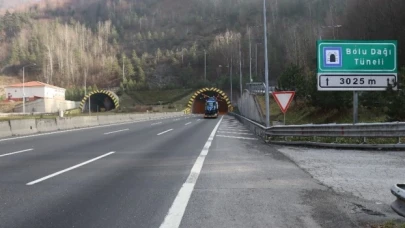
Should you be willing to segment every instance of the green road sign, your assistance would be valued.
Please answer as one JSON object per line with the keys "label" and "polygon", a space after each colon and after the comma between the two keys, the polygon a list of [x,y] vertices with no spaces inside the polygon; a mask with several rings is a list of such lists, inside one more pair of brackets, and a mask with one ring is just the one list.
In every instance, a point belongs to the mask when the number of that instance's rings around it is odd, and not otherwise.
{"label": "green road sign", "polygon": [[318,73],[397,73],[397,41],[341,41],[317,41],[318,63]]}

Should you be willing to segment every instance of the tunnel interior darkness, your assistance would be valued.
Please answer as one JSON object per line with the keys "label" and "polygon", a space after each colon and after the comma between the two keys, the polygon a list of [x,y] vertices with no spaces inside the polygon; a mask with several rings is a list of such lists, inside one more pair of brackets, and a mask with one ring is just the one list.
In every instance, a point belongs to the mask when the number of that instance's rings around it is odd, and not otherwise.
{"label": "tunnel interior darkness", "polygon": [[[204,114],[205,108],[205,103],[206,99],[204,96],[204,95],[212,97],[212,96],[216,96],[215,97],[219,95],[219,93],[214,91],[205,91],[198,95],[195,99],[192,106],[192,113],[195,114]],[[219,112],[219,114],[224,114],[228,113],[228,105],[225,99],[226,98],[224,98],[220,96],[218,100]]]}
{"label": "tunnel interior darkness", "polygon": [[109,111],[115,109],[115,104],[111,97],[106,94],[102,93],[94,93],[96,94],[92,94],[86,101],[83,108],[83,112],[88,112],[89,110],[89,100],[90,100],[90,108],[91,112],[98,112]]}

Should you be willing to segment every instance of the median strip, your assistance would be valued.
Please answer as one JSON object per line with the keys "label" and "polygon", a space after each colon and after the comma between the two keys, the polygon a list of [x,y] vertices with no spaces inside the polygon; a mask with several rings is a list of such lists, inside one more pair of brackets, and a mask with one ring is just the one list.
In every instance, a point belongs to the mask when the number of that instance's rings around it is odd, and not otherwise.
{"label": "median strip", "polygon": [[130,129],[122,129],[124,130],[120,130],[111,132],[103,133],[106,135],[117,133],[125,131],[128,131]]}
{"label": "median strip", "polygon": [[0,155],[0,157],[3,157],[15,154],[17,154],[31,151],[34,149],[25,149],[27,150],[23,150],[9,153]]}
{"label": "median strip", "polygon": [[174,129],[171,129],[167,130],[163,132],[156,134],[159,135],[157,136],[162,135],[169,132],[173,130]]}
{"label": "median strip", "polygon": [[115,153],[116,152],[110,152],[106,154],[105,154],[87,161],[71,167],[57,172],[41,178],[31,182],[30,182],[25,185],[33,185],[43,181],[51,178],[69,171],[80,167],[82,166],[90,163],[105,157]]}

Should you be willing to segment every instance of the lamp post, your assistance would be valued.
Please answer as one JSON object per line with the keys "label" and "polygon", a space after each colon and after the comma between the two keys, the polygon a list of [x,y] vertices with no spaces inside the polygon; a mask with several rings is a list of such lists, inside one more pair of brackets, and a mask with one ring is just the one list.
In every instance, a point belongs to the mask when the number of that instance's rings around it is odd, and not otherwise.
{"label": "lamp post", "polygon": [[32,64],[26,65],[22,67],[23,71],[23,92],[22,90],[23,94],[23,112],[25,115],[25,68],[28,67],[32,66],[36,66],[35,62],[34,64]]}
{"label": "lamp post", "polygon": [[266,86],[265,89],[266,95],[265,93],[266,111],[266,127],[270,127],[270,116],[269,97],[269,79],[268,64],[268,60],[267,41],[267,27],[266,8],[266,0],[263,0],[263,19],[264,35],[264,39],[265,59],[265,82]]}

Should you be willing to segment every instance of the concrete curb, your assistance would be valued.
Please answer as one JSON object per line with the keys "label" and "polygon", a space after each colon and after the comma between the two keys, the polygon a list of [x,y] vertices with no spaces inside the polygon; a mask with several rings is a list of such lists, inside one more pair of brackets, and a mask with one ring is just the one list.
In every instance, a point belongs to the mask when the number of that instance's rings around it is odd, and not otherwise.
{"label": "concrete curb", "polygon": [[10,125],[9,121],[1,121],[0,124],[0,138],[4,137],[8,137],[12,136],[11,128]]}
{"label": "concrete curb", "polygon": [[391,193],[398,198],[391,204],[391,208],[399,215],[403,217],[405,217],[405,184],[395,184],[391,189]]}

